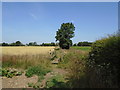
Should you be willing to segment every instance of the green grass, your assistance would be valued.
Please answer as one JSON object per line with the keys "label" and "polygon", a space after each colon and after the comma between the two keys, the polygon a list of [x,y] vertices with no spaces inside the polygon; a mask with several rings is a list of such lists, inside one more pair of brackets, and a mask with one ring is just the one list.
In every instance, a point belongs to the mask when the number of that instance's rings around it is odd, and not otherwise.
{"label": "green grass", "polygon": [[[69,50],[62,50],[60,54],[65,54],[63,55],[62,56],[62,60],[61,61],[57,66],[58,68],[69,69],[69,65],[72,63],[74,62],[72,61],[80,60],[81,60],[81,59],[83,56],[88,54],[88,51],[83,51],[75,49],[71,49]],[[57,53],[58,53],[58,52],[57,51]]]}
{"label": "green grass", "polygon": [[65,78],[61,75],[57,75],[47,80],[46,87],[47,88],[63,88],[67,87],[65,83],[66,82]]}
{"label": "green grass", "polygon": [[42,66],[34,66],[29,68],[27,69],[29,70],[27,70],[25,75],[28,77],[32,77],[34,75],[42,76],[51,71],[49,69]]}
{"label": "green grass", "polygon": [[49,72],[50,72],[50,69],[47,68],[40,65],[39,66],[35,66],[28,68],[25,75],[28,77],[32,77],[33,75],[37,75],[39,77],[38,82],[42,82],[40,81],[43,80],[45,75]]}
{"label": "green grass", "polygon": [[72,46],[71,48],[80,50],[85,51],[90,51],[91,47],[89,46]]}

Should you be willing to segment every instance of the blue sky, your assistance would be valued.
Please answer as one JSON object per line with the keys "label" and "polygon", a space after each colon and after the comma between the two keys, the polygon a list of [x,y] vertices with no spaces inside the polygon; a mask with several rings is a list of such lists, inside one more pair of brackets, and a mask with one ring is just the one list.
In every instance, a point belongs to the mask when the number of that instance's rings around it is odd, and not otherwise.
{"label": "blue sky", "polygon": [[17,2],[19,3],[11,2],[4,3],[6,2],[2,3],[2,13],[3,17],[2,22],[3,29],[2,36],[3,42],[7,42],[10,43],[19,40],[24,43],[35,41],[39,44],[45,42],[55,42],[55,38],[56,32],[62,23],[72,22],[75,26],[75,37],[73,38],[72,39],[74,43],[76,43],[80,41],[94,41],[101,38],[102,37],[104,37],[117,31],[118,29],[118,3],[116,2],[95,2],[97,3],[91,2],[75,2],[77,3],[69,2],[57,2],[59,3],[51,2],[44,3],[40,2]]}

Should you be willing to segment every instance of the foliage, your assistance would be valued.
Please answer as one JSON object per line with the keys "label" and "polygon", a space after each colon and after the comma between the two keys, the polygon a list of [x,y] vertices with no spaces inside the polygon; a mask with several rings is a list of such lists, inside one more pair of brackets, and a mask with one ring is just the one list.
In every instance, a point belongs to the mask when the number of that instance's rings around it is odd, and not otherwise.
{"label": "foliage", "polygon": [[4,76],[8,78],[12,78],[13,76],[17,76],[22,75],[22,72],[20,72],[13,70],[4,69],[0,69],[0,76]]}
{"label": "foliage", "polygon": [[40,84],[34,83],[36,84],[32,83],[28,83],[28,87],[36,88],[34,89],[40,88],[39,85]]}
{"label": "foliage", "polygon": [[28,87],[33,87],[34,85],[34,83],[28,83]]}
{"label": "foliage", "polygon": [[89,52],[87,51],[82,51],[77,49],[71,48],[72,49],[65,51],[66,50],[61,51],[63,50],[59,51],[61,53],[56,52],[59,53],[56,55],[60,54],[59,55],[61,54],[62,56],[61,57],[61,61],[58,65],[59,68],[62,68],[69,69],[69,66],[72,62],[73,64],[73,61],[77,60],[75,59],[80,60],[81,59],[81,55],[85,55]]}
{"label": "foliage", "polygon": [[30,42],[31,43],[25,45],[29,46],[38,46],[37,42]]}
{"label": "foliage", "polygon": [[85,54],[79,54],[79,57],[78,54],[75,58],[74,56],[74,60],[72,57],[73,61],[72,59],[70,63],[69,62],[68,71],[69,69],[68,80],[70,80],[66,83],[68,84],[70,88],[86,88],[87,86],[86,72],[85,74],[86,70],[86,65],[87,57],[87,53]]}
{"label": "foliage", "polygon": [[66,81],[64,77],[61,75],[57,75],[47,80],[46,84],[46,88],[63,88],[68,87],[66,85]]}
{"label": "foliage", "polygon": [[74,45],[73,43],[73,46],[77,46],[76,42]]}
{"label": "foliage", "polygon": [[74,24],[70,23],[63,23],[60,28],[60,30],[59,28],[57,32],[56,33],[56,37],[55,35],[56,41],[59,41],[59,46],[63,49],[69,49],[72,44],[72,40],[69,39],[73,37],[74,37],[74,31],[75,29]]}
{"label": "foliage", "polygon": [[92,44],[92,42],[89,42],[85,41],[83,42],[78,42],[77,46],[91,46]]}
{"label": "foliage", "polygon": [[51,71],[49,69],[39,65],[40,66],[34,66],[27,69],[29,70],[27,70],[25,75],[28,77],[32,77],[34,75],[43,76],[47,73]]}
{"label": "foliage", "polygon": [[[68,50],[60,50],[57,52],[57,56],[59,52],[59,56],[61,54],[63,54],[63,56],[62,60],[61,61],[58,65],[57,67],[60,68],[66,69],[69,73],[67,75],[67,82],[63,84],[67,85],[67,87],[72,88],[80,88],[85,87],[83,88],[87,87],[87,81],[85,73],[86,71],[86,63],[88,55],[88,51],[83,51],[78,49],[72,48]],[[48,83],[53,86],[55,84],[52,82]],[[63,53],[65,53],[64,55]]]}
{"label": "foliage", "polygon": [[[120,87],[120,59],[120,37],[117,35],[113,35],[111,36],[110,36],[106,38],[100,39],[102,40],[98,40],[94,43],[93,43],[91,51],[89,56],[88,63],[88,70],[89,76],[88,76],[90,80],[89,80],[90,82],[89,83],[91,87]],[[94,79],[94,81],[92,81],[93,82],[95,83],[91,83],[91,82],[91,79]],[[99,86],[98,84],[99,82]]]}
{"label": "foliage", "polygon": [[43,43],[39,46],[57,46],[57,44],[53,42],[49,43]]}
{"label": "foliage", "polygon": [[11,44],[3,42],[1,45],[4,46],[24,46],[24,44],[23,44],[19,41],[15,41],[17,42],[9,43]]}
{"label": "foliage", "polygon": [[[36,44],[38,43],[36,42],[28,42],[30,43],[26,44],[26,46],[58,46],[58,44],[53,42],[49,43]],[[0,43],[0,46],[25,46],[25,44],[24,44],[19,41],[15,41],[17,42],[9,43],[5,43],[7,42]]]}
{"label": "foliage", "polygon": [[0,44],[2,45],[0,46],[9,46],[9,44],[4,42]]}
{"label": "foliage", "polygon": [[14,42],[8,45],[11,46],[24,46],[20,41],[16,41],[14,44]]}

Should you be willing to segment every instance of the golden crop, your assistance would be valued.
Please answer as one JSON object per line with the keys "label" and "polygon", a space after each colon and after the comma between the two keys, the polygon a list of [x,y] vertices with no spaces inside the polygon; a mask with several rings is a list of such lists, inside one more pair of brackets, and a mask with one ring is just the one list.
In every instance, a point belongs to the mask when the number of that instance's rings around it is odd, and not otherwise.
{"label": "golden crop", "polygon": [[42,54],[46,54],[54,50],[55,47],[49,47],[35,46],[22,46],[18,47],[0,47],[1,50],[2,48],[2,52],[1,51],[0,54],[2,53],[2,55],[5,55],[3,54],[8,55],[31,55]]}

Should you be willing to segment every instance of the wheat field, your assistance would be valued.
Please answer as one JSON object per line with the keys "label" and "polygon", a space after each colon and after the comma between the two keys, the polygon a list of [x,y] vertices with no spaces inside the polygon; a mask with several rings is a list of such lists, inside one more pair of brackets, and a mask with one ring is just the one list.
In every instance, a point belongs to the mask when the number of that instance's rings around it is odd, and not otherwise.
{"label": "wheat field", "polygon": [[2,48],[2,52],[0,54],[5,55],[31,55],[42,54],[46,54],[55,50],[53,49],[56,47],[49,47],[35,46],[21,46],[17,47],[0,47],[1,50]]}
{"label": "wheat field", "polygon": [[16,46],[12,47],[0,47],[1,50],[2,48],[1,56],[2,54],[2,66],[4,67],[8,67],[21,68],[26,69],[31,66],[42,65],[46,67],[49,67],[50,63],[50,57],[51,59],[50,54],[52,52],[53,52],[55,47],[50,47],[34,46],[21,46],[17,47],[19,46],[15,47]]}

